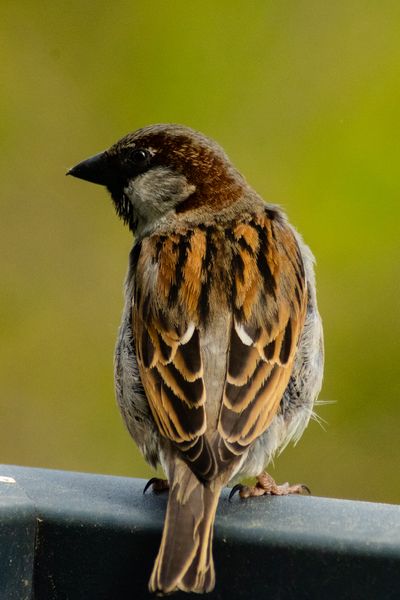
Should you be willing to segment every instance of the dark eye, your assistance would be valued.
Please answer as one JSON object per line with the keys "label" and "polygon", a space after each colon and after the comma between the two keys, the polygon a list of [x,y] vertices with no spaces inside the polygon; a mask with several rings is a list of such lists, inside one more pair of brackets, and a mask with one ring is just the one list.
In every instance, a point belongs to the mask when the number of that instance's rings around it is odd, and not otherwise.
{"label": "dark eye", "polygon": [[147,162],[150,156],[148,151],[145,149],[137,149],[133,151],[131,155],[131,159],[134,163],[138,165],[142,165]]}

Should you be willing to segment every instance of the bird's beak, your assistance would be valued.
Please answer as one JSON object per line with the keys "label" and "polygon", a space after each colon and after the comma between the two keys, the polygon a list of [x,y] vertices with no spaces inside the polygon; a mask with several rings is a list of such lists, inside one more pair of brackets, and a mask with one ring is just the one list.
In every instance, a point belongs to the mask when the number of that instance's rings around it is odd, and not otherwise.
{"label": "bird's beak", "polygon": [[102,152],[91,157],[79,163],[70,169],[66,174],[97,184],[106,186],[110,180],[110,175],[109,159],[106,152]]}

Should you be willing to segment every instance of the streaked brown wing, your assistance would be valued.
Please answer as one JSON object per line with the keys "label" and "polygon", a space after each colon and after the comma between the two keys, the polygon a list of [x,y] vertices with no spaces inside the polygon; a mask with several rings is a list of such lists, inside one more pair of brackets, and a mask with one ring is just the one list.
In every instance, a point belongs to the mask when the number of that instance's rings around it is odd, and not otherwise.
{"label": "streaked brown wing", "polygon": [[[201,227],[168,236],[158,235],[145,239],[134,255],[136,274],[135,304],[133,308],[133,321],[140,375],[155,420],[161,434],[179,448],[195,473],[202,479],[211,479],[218,469],[224,469],[265,431],[276,412],[290,376],[298,339],[304,323],[307,290],[301,256],[294,235],[278,213],[267,209],[264,213],[234,227]],[[206,438],[205,384],[203,378],[200,331],[207,326],[207,318],[221,310],[231,314],[231,329],[224,397],[207,399],[220,407],[218,427],[220,441],[211,449]]]}
{"label": "streaked brown wing", "polygon": [[189,231],[179,235],[165,236],[154,236],[143,241],[136,252],[135,301],[133,308],[133,321],[140,375],[153,416],[161,434],[179,448],[195,473],[203,480],[211,478],[215,471],[215,460],[204,434],[206,427],[205,403],[206,399],[197,315],[197,307],[201,287],[203,259],[205,252],[205,238],[202,232]]}
{"label": "streaked brown wing", "polygon": [[285,223],[271,214],[258,221],[238,226],[235,231],[236,249],[236,268],[234,284],[234,317],[231,330],[227,375],[218,429],[222,439],[219,449],[220,460],[230,462],[234,456],[242,454],[268,427],[277,411],[281,399],[290,377],[298,340],[304,323],[307,293],[305,275],[299,248],[292,232]]}

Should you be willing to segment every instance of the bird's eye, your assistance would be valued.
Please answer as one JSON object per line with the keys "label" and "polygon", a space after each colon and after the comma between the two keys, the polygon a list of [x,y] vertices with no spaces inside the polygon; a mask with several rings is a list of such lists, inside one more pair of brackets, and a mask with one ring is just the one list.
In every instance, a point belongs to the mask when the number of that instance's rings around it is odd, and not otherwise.
{"label": "bird's eye", "polygon": [[131,159],[135,164],[140,165],[146,163],[149,158],[149,152],[145,149],[137,149],[133,151],[131,155]]}

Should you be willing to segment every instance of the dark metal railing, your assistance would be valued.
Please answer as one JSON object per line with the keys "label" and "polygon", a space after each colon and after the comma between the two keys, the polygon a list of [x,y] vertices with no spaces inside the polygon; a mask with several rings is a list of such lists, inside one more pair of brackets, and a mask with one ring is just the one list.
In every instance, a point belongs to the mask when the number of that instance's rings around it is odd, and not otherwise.
{"label": "dark metal railing", "polygon": [[[167,497],[148,493],[143,497],[144,480],[18,467],[3,465],[0,469],[0,600],[138,600],[149,597],[146,584],[158,549]],[[227,489],[221,497],[216,520],[214,550],[217,582],[215,591],[207,596],[209,600],[226,598],[230,600],[259,598],[274,599],[400,599],[400,506],[311,497],[265,497],[243,501],[237,496],[229,503]]]}

